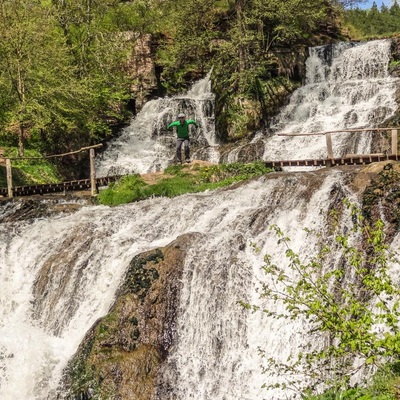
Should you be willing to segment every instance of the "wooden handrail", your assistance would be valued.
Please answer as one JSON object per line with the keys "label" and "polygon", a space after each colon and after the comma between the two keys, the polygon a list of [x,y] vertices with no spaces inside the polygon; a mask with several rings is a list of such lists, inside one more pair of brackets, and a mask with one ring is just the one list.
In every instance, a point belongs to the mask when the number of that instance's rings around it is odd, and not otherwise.
{"label": "wooden handrail", "polygon": [[383,131],[388,131],[400,129],[400,128],[390,127],[392,128],[372,128],[352,129],[348,129],[329,131],[325,131],[310,133],[278,133],[277,136],[311,136],[324,135],[334,133],[344,133],[359,132],[378,131],[376,132]]}
{"label": "wooden handrail", "polygon": [[98,144],[96,145],[84,147],[78,150],[66,153],[53,155],[36,157],[3,157],[12,160],[32,159],[45,159],[49,158],[62,157],[68,155],[76,154],[83,151],[91,149],[99,148],[103,146],[102,144]]}
{"label": "wooden handrail", "polygon": [[89,150],[90,166],[90,171],[91,193],[93,197],[97,192],[96,178],[95,169],[94,157],[95,157],[94,149],[99,148],[103,146],[101,143],[96,145],[84,147],[78,150],[66,153],[46,156],[34,157],[5,157],[6,163],[7,180],[8,198],[13,196],[12,171],[11,160],[38,159],[46,159],[58,157],[62,157],[68,155],[75,154],[79,153],[83,151]]}

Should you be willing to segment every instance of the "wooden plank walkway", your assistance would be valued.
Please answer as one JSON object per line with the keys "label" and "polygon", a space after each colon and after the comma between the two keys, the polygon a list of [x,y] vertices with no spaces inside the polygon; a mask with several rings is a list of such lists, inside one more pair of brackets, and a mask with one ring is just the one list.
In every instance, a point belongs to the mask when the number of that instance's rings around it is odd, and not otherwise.
{"label": "wooden plank walkway", "polygon": [[[82,180],[78,180],[65,182],[54,184],[46,184],[26,186],[15,187],[11,190],[13,190],[13,196],[25,196],[34,195],[41,194],[39,195],[47,194],[65,192],[73,191],[90,190],[91,188],[91,179],[84,179]],[[107,186],[109,183],[114,182],[122,176],[119,175],[117,176],[113,176],[98,178],[96,178],[96,187]],[[7,197],[8,193],[7,188],[0,188],[0,196]]]}
{"label": "wooden plank walkway", "polygon": [[[393,154],[389,155],[377,154],[372,154],[368,155],[354,155],[338,158],[292,160],[274,161],[264,161],[265,165],[270,168],[291,167],[331,167],[343,165],[355,165],[370,164],[370,163],[390,160],[399,161],[400,156]],[[12,188],[13,196],[17,197],[20,196],[39,195],[74,191],[91,190],[91,179],[78,180],[65,182],[54,184],[48,184],[25,186],[16,187]],[[107,186],[109,183],[114,182],[122,176],[119,175],[99,178],[96,178],[96,187]],[[7,188],[0,188],[0,196],[7,197],[8,193]]]}
{"label": "wooden plank walkway", "polygon": [[356,165],[369,164],[375,162],[385,161],[390,160],[398,161],[400,156],[394,154],[388,155],[373,154],[369,155],[353,155],[349,157],[334,158],[324,159],[314,159],[294,160],[272,161],[265,161],[265,165],[270,168],[306,166],[313,167],[331,167],[343,165]]}

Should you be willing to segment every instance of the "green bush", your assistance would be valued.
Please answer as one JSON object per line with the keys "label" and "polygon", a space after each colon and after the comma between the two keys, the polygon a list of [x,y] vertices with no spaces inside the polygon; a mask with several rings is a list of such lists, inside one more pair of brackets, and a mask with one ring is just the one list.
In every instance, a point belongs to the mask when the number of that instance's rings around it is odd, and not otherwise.
{"label": "green bush", "polygon": [[[25,149],[25,157],[39,157],[35,159],[12,160],[12,168],[13,186],[20,186],[34,184],[59,183],[61,179],[55,166],[45,159],[40,159],[41,155],[38,151],[31,149]],[[7,186],[6,174],[6,170],[4,166],[0,166],[0,186],[3,187]],[[12,158],[17,156],[17,148],[4,147],[4,156]]]}
{"label": "green bush", "polygon": [[[400,359],[399,332],[398,328],[400,317],[400,288],[397,281],[389,272],[390,266],[398,262],[398,254],[390,248],[386,240],[385,225],[381,219],[371,220],[365,218],[358,207],[345,198],[342,213],[345,209],[351,221],[344,228],[341,222],[344,215],[336,211],[329,213],[325,220],[330,232],[305,230],[318,244],[316,254],[302,257],[291,248],[291,240],[276,226],[271,227],[277,236],[277,244],[286,256],[288,264],[279,262],[275,264],[269,254],[264,255],[265,265],[263,269],[269,279],[262,282],[263,288],[260,296],[280,304],[278,311],[263,309],[264,313],[275,319],[301,320],[308,322],[308,333],[324,338],[324,345],[314,349],[305,343],[298,355],[283,361],[271,357],[264,368],[272,375],[281,375],[290,371],[293,378],[287,377],[285,383],[268,385],[266,388],[291,387],[302,392],[307,400],[326,399],[375,399],[384,400],[395,399],[399,378],[399,366],[390,362]],[[379,370],[372,383],[368,380],[369,390],[351,386],[351,379],[363,368]],[[301,388],[296,377],[298,373],[306,373],[312,381],[307,387]],[[322,396],[316,392],[317,385],[323,385],[327,390]],[[330,255],[334,252],[343,256],[340,261],[334,262]],[[261,309],[256,305],[242,304],[248,309]],[[363,239],[354,242],[352,233]],[[357,359],[357,367],[352,363]]]}
{"label": "green bush", "polygon": [[330,390],[320,395],[316,395],[304,396],[304,400],[394,400],[398,399],[398,390],[400,379],[399,362],[395,362],[387,365],[377,371],[369,383],[366,387],[361,387],[344,390]]}

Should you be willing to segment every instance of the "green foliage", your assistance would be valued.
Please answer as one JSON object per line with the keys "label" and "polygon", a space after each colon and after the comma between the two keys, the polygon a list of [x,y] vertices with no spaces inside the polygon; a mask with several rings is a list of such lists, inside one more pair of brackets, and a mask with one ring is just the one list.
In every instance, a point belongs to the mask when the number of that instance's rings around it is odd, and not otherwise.
{"label": "green foliage", "polygon": [[[340,232],[337,212],[330,219],[334,241],[330,242],[319,233],[307,231],[309,235],[315,235],[320,238],[319,252],[303,261],[290,246],[290,240],[276,225],[272,229],[278,237],[278,245],[282,246],[288,262],[288,266],[282,266],[272,263],[270,255],[266,255],[264,270],[270,279],[264,283],[262,297],[270,299],[282,305],[285,312],[279,313],[268,310],[263,311],[275,319],[301,319],[306,321],[310,328],[310,334],[318,332],[319,337],[326,339],[323,347],[312,346],[304,349],[296,359],[281,363],[273,359],[269,360],[268,370],[277,373],[307,371],[314,385],[322,384],[336,392],[347,385],[351,377],[361,368],[367,366],[382,366],[388,361],[398,359],[400,355],[400,333],[398,328],[400,313],[400,287],[389,273],[389,267],[398,260],[385,242],[384,225],[381,219],[372,224],[362,217],[360,210],[346,201],[353,223],[352,234],[362,239],[358,244],[349,236],[350,232],[344,233]],[[342,255],[341,259],[335,262],[330,255],[334,252]],[[357,358],[358,368],[352,364]],[[312,393],[316,386],[312,386],[309,389]]]}
{"label": "green foliage", "polygon": [[139,200],[143,198],[142,191],[146,184],[141,177],[137,174],[133,175],[125,176],[115,183],[110,184],[109,188],[101,191],[98,197],[99,204],[112,205],[116,205],[128,203],[132,201]]}
{"label": "green foliage", "polygon": [[266,167],[264,163],[260,162],[254,162],[248,164],[236,163],[216,165],[202,168],[200,172],[201,178],[204,182],[210,183],[219,182],[224,182],[230,180],[235,181],[239,181],[262,175],[271,171],[270,169]]}
{"label": "green foliage", "polygon": [[122,5],[116,0],[86,2],[81,0],[63,1],[16,0],[11,2],[3,1],[0,10],[0,33],[2,37],[0,44],[0,120],[1,136],[7,136],[8,131],[18,137],[19,152],[21,156],[27,141],[37,141],[43,150],[54,153],[67,150],[102,140],[110,135],[112,126],[118,124],[125,116],[121,105],[129,96],[129,84],[125,70],[127,57],[136,38],[120,34],[120,27],[112,16],[122,8],[128,13],[128,5]]}
{"label": "green foliage", "polygon": [[398,397],[398,389],[400,381],[400,374],[398,368],[398,362],[392,364],[388,364],[378,370],[365,387],[359,387],[342,390],[329,390],[322,394],[318,395],[305,395],[303,400],[396,400]]}
{"label": "green foliage", "polygon": [[242,181],[253,177],[262,175],[272,171],[260,162],[248,164],[242,164],[238,163],[217,165],[210,167],[201,167],[191,172],[187,171],[184,166],[178,165],[168,167],[164,172],[173,176],[165,178],[152,185],[147,185],[139,175],[127,176],[122,177],[118,182],[99,193],[98,200],[100,204],[109,205],[117,205],[140,200],[151,197],[174,197],[182,194],[200,192],[226,186],[236,182]]}
{"label": "green foliage", "polygon": [[213,67],[213,87],[217,95],[216,105],[218,117],[217,124],[220,136],[238,139],[250,130],[255,130],[261,117],[267,119],[276,109],[276,101],[289,93],[294,87],[287,83],[288,77],[277,70],[287,64],[288,52],[281,49],[299,45],[303,46],[305,41],[311,45],[310,38],[317,36],[322,25],[335,26],[335,7],[323,0],[303,0],[300,5],[298,0],[275,0],[271,1],[257,0],[218,1],[210,0],[166,0],[164,4],[165,24],[163,45],[157,50],[158,64],[164,66],[162,77],[164,87],[173,92],[181,91],[193,77],[204,74]]}
{"label": "green foliage", "polygon": [[[12,168],[13,182],[14,186],[19,186],[32,184],[59,183],[61,179],[55,166],[46,160],[39,158],[40,159],[12,160]],[[4,166],[0,170],[0,187],[7,187],[6,171]],[[7,157],[17,157],[17,149],[5,147],[4,150],[4,155]],[[25,151],[27,157],[39,157],[42,155],[36,150],[30,149]]]}
{"label": "green foliage", "polygon": [[345,24],[348,28],[353,39],[360,39],[375,38],[393,35],[400,32],[400,26],[399,22],[400,18],[400,7],[398,1],[395,0],[389,8],[383,4],[379,10],[375,2],[370,9],[365,10],[358,8],[346,10],[345,15]]}

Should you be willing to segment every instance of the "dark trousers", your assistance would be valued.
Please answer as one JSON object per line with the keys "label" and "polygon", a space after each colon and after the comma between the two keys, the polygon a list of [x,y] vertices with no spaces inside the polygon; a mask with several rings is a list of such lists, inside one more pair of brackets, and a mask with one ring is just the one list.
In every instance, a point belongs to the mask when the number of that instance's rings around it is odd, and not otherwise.
{"label": "dark trousers", "polygon": [[184,148],[185,160],[189,160],[190,158],[190,148],[189,139],[184,139],[178,138],[176,144],[176,155],[177,161],[182,162],[181,151],[182,144],[184,144]]}

